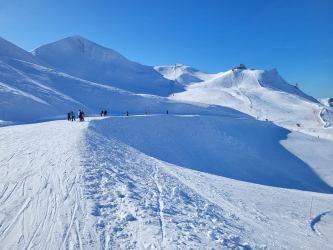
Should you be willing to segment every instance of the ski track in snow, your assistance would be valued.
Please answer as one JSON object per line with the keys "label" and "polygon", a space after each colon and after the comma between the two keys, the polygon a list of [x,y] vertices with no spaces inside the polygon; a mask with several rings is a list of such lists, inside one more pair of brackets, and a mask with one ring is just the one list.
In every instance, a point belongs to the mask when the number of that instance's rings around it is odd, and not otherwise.
{"label": "ski track in snow", "polygon": [[228,247],[247,246],[242,244],[238,236],[231,234],[233,226],[221,214],[213,213],[209,208],[209,201],[181,182],[165,167],[165,163],[145,155],[122,143],[112,139],[103,138],[103,136],[89,131],[87,141],[94,141],[86,153],[90,155],[85,176],[87,183],[87,195],[97,204],[91,213],[99,217],[100,237],[106,248],[127,249],[158,249],[163,248],[170,249],[199,248],[218,245]]}
{"label": "ski track in snow", "polygon": [[8,127],[0,129],[0,167],[1,178],[0,185],[0,249],[61,249],[82,248],[81,235],[84,227],[89,222],[82,199],[82,191],[80,185],[80,159],[78,154],[77,147],[82,137],[82,130],[86,128],[88,123],[71,123],[62,121]]}

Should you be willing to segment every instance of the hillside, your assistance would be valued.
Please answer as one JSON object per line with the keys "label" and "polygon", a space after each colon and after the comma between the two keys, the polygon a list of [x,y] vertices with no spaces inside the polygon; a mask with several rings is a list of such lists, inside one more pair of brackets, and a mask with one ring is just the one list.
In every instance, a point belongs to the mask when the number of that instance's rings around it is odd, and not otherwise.
{"label": "hillside", "polygon": [[145,66],[127,59],[115,51],[111,49],[100,46],[79,36],[72,36],[37,48],[30,53],[60,71],[76,77],[101,84],[118,88],[137,93],[152,94],[162,96],[168,96],[170,93],[170,82],[157,72],[150,66]]}
{"label": "hillside", "polygon": [[333,123],[332,108],[319,102],[283,80],[275,68],[269,71],[260,70],[236,69],[216,74],[210,74],[182,64],[177,64],[169,66],[145,66],[127,59],[115,51],[96,44],[79,36],[72,36],[52,43],[41,46],[29,53],[2,39],[0,53],[1,75],[0,73],[2,120],[11,121],[45,120],[64,117],[68,111],[81,109],[90,114],[97,114],[103,109],[107,109],[113,114],[123,114],[128,110],[131,114],[154,113],[164,113],[168,110],[175,114],[196,114],[204,112],[202,107],[210,106],[215,110],[222,106],[238,110],[260,120],[268,120],[288,129],[297,129],[310,134],[314,131],[323,133],[326,137],[332,134],[331,127]]}
{"label": "hillside", "polygon": [[[307,95],[297,88],[285,82],[275,69],[268,71],[243,69],[245,70],[233,70],[204,77],[209,80],[204,80],[197,82],[191,82],[183,83],[186,87],[186,91],[175,94],[169,97],[174,100],[191,101],[195,100],[197,102],[230,107],[250,115],[259,120],[265,120],[272,121],[280,126],[290,129],[296,128],[299,129],[305,128],[323,131],[322,128],[327,128],[331,126],[333,109],[328,107],[324,106],[312,97]],[[301,126],[296,127],[297,123]],[[170,73],[165,76],[171,76]]]}
{"label": "hillside", "polygon": [[[207,105],[177,102],[158,96],[144,95],[139,91],[136,93],[114,87],[93,82],[78,78],[59,71],[48,64],[35,57],[35,56],[2,39],[0,48],[6,48],[10,47],[10,50],[0,50],[1,55],[0,67],[1,71],[0,78],[0,97],[1,120],[7,122],[21,122],[65,118],[67,113],[72,110],[76,111],[80,109],[91,115],[98,115],[101,110],[108,109],[109,113],[118,114],[125,114],[127,110],[132,114],[143,114],[145,111],[157,113],[165,113],[169,108],[173,113],[188,114],[194,114],[206,112],[213,113],[223,113],[225,109],[211,105],[207,110]],[[153,71],[155,75],[159,75],[154,69]],[[129,61],[124,58],[120,57],[121,60]],[[170,86],[166,91],[170,92]],[[149,81],[146,83],[151,86]],[[122,73],[126,76],[125,72]]]}

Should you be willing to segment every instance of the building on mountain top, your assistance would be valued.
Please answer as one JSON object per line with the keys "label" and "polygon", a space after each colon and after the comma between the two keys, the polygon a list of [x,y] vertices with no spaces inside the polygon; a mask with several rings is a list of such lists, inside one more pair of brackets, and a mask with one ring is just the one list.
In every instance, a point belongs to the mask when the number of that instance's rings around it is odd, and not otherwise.
{"label": "building on mountain top", "polygon": [[[235,69],[246,69],[246,65],[242,64],[239,65],[241,66],[237,66],[237,67],[232,69],[233,72]],[[252,70],[253,70],[253,69],[252,68]]]}
{"label": "building on mountain top", "polygon": [[241,65],[235,68],[237,69],[246,69],[246,66],[242,64],[239,64]]}

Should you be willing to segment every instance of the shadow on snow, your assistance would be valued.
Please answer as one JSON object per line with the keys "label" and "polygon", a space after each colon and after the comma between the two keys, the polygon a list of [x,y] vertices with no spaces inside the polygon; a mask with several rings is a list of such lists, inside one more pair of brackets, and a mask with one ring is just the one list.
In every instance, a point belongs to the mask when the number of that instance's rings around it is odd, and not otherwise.
{"label": "shadow on snow", "polygon": [[147,155],[163,161],[187,168],[216,175],[253,183],[277,187],[327,193],[333,193],[333,189],[318,177],[308,165],[284,148],[279,142],[286,139],[290,131],[277,126],[270,122],[263,122],[251,119],[238,119],[234,117],[208,116],[200,116],[184,117],[169,115],[157,116],[117,117],[92,122],[89,127],[91,131],[102,135],[115,143],[120,142],[126,144]]}

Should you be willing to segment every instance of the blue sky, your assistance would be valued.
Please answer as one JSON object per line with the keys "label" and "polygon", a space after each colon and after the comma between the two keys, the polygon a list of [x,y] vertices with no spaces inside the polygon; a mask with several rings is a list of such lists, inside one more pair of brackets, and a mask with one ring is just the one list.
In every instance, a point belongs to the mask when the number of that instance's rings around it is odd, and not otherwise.
{"label": "blue sky", "polygon": [[123,1],[99,0],[91,1],[77,0],[59,0],[55,1],[41,0],[0,0],[0,36],[22,48],[29,51],[41,45],[74,35],[79,35],[98,44],[114,49],[129,59],[143,64],[155,66],[182,63],[210,73],[226,71],[242,63],[250,68],[267,70],[276,67],[281,76],[291,84],[297,83],[304,92],[317,98],[333,97],[333,0],[321,1],[285,1],[281,0],[271,1],[227,1],[217,0],[213,1],[149,0]]}

